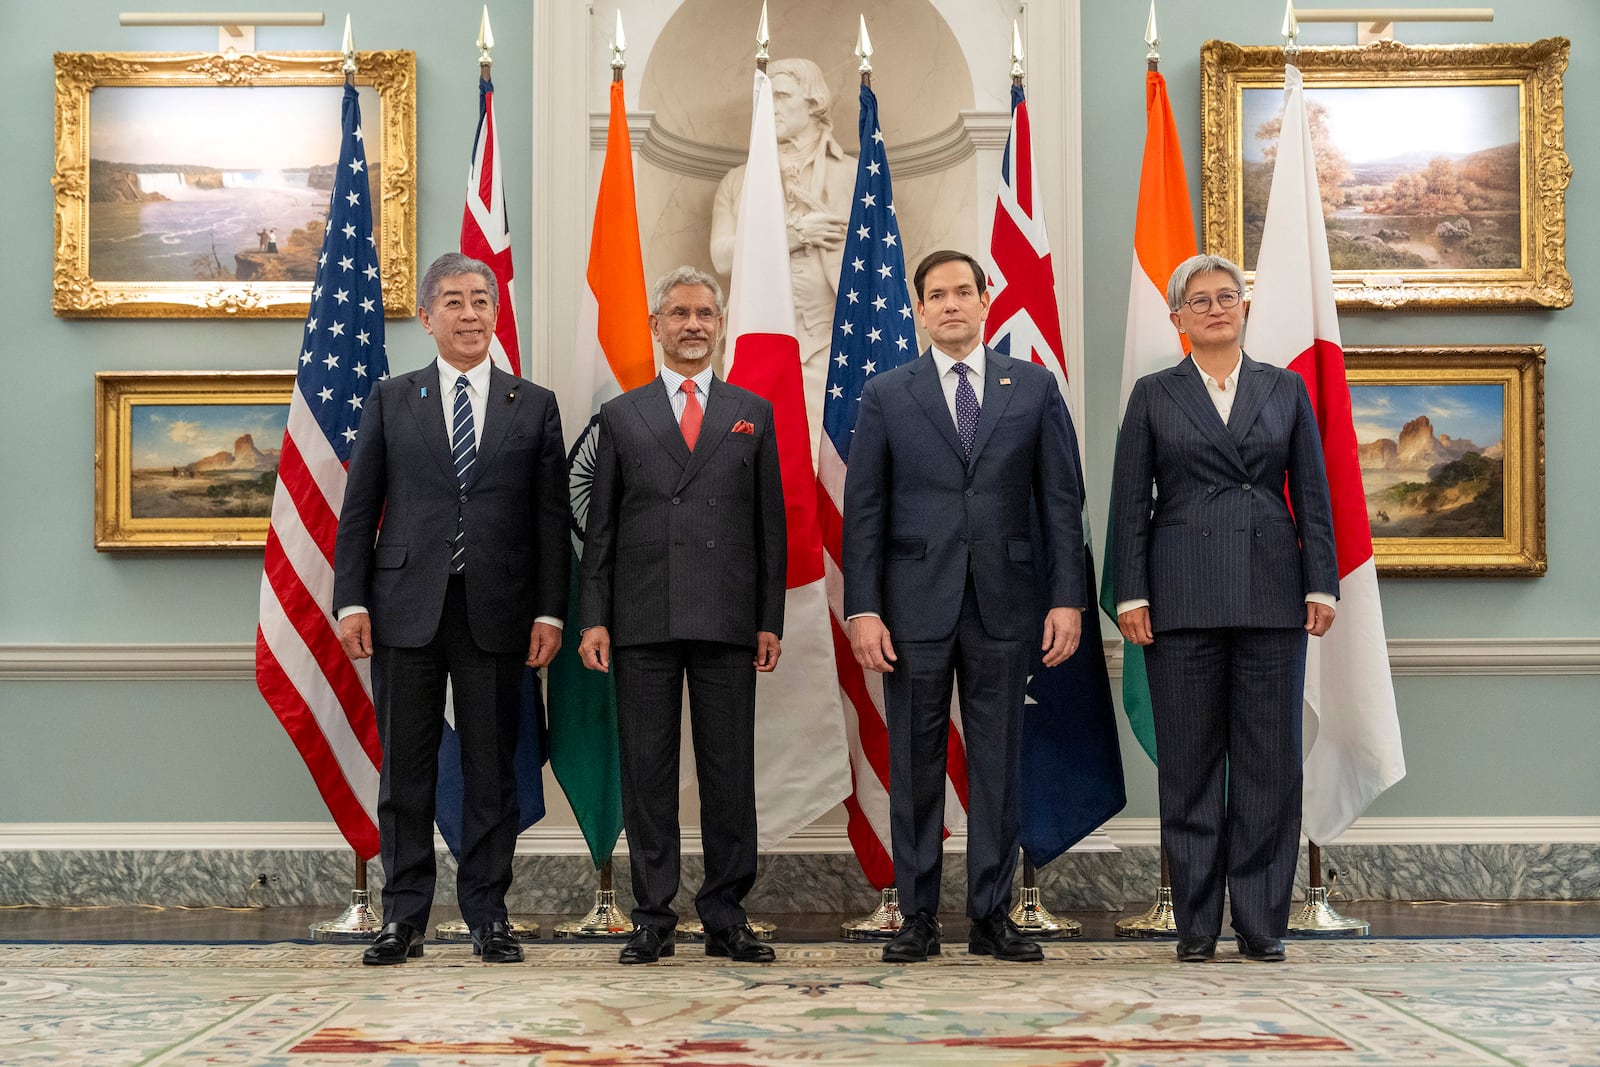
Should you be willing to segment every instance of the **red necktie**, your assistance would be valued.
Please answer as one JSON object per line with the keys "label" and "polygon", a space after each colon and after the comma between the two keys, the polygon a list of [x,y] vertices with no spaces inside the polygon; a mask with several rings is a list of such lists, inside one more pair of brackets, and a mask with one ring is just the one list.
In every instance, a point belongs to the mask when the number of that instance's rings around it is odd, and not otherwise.
{"label": "red necktie", "polygon": [[695,382],[691,379],[685,379],[680,387],[685,395],[685,406],[680,419],[680,428],[687,446],[693,452],[703,423],[703,410],[697,398]]}

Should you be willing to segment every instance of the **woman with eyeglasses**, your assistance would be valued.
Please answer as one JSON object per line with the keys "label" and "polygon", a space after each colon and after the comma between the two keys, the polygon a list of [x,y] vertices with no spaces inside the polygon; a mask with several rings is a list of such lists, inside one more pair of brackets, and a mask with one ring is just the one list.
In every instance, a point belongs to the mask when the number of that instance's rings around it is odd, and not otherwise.
{"label": "woman with eyeglasses", "polygon": [[1188,359],[1138,380],[1130,396],[1117,444],[1111,525],[1119,629],[1127,640],[1144,647],[1156,735],[1162,843],[1169,859],[1180,961],[1201,963],[1214,957],[1226,892],[1240,955],[1255,961],[1281,962],[1299,850],[1302,777],[1302,704],[1307,636],[1321,637],[1332,625],[1338,584],[1335,543],[1319,433],[1305,384],[1296,372],[1254,361],[1242,351],[1244,279],[1239,267],[1221,256],[1197,255],[1178,266],[1166,289],[1172,321],[1191,347]]}

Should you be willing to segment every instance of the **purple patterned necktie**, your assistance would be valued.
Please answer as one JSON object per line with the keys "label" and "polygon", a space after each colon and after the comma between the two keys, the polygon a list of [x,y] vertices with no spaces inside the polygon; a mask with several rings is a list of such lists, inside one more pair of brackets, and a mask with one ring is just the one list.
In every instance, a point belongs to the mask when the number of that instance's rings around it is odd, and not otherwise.
{"label": "purple patterned necktie", "polygon": [[970,458],[979,420],[981,409],[974,389],[969,378],[970,368],[963,362],[954,362],[953,367],[959,378],[955,394],[955,406],[957,429],[962,446],[964,457]]}

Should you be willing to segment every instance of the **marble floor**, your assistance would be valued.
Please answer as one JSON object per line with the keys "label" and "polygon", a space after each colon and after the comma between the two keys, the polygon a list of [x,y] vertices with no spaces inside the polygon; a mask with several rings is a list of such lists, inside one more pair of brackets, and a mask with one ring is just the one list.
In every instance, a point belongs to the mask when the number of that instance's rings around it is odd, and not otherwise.
{"label": "marble floor", "polygon": [[[114,907],[55,908],[0,906],[0,941],[50,941],[207,942],[304,940],[312,923],[336,917],[337,907],[198,908]],[[1369,921],[1373,937],[1600,936],[1600,900],[1590,901],[1427,901],[1335,901],[1340,913]],[[859,916],[807,913],[751,916],[775,923],[777,941],[798,943],[838,941],[841,922]],[[1121,912],[1062,912],[1060,917],[1075,919],[1082,925],[1082,940],[1112,940],[1117,920],[1142,913],[1144,905]],[[958,913],[941,916],[946,940],[965,940],[967,920]],[[554,924],[573,916],[518,916],[538,922],[547,944]],[[453,907],[438,906],[432,915],[435,923],[459,918]]]}

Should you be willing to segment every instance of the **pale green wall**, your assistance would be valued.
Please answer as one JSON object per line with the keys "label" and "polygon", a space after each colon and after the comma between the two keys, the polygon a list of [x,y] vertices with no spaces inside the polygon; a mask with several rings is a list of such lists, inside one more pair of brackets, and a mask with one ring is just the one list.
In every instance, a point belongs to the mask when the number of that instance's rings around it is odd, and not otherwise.
{"label": "pale green wall", "polygon": [[[0,350],[10,395],[0,409],[0,643],[248,642],[255,627],[259,556],[105,556],[92,549],[93,374],[97,370],[288,367],[298,326],[289,321],[62,321],[50,313],[52,126],[52,51],[214,50],[212,28],[123,29],[115,22],[122,0],[75,0],[46,10],[7,3],[0,12],[0,80],[8,118],[0,185],[7,211],[2,279],[11,328]],[[1568,204],[1569,266],[1579,299],[1561,312],[1349,314],[1341,323],[1347,344],[1543,343],[1549,347],[1547,424],[1551,576],[1538,581],[1384,582],[1389,631],[1393,637],[1593,637],[1600,578],[1596,465],[1600,426],[1588,411],[1600,388],[1600,364],[1592,350],[1597,212],[1590,191],[1600,163],[1591,105],[1600,98],[1600,8],[1583,0],[1502,6],[1494,24],[1424,28],[1429,40],[1530,40],[1561,32],[1575,42],[1567,79],[1568,147],[1575,173]],[[249,682],[0,682],[0,821],[297,820],[322,818],[323,809],[290,745]],[[1600,808],[1600,780],[1591,763],[1600,746],[1600,682],[1587,678],[1401,679],[1397,686],[1412,775],[1370,809],[1373,815],[1594,815]],[[1087,387],[1091,500],[1105,500],[1119,369],[1135,187],[1143,130],[1143,2],[1084,0],[1085,192]],[[364,48],[414,48],[418,53],[419,248],[424,259],[454,245],[476,104],[474,49],[479,0],[355,4],[357,43]],[[1168,0],[1160,8],[1164,64],[1198,194],[1198,47],[1210,37],[1269,44],[1283,8],[1277,0],[1203,4]],[[530,3],[494,4],[501,145],[513,182],[508,189],[517,255],[526,274],[530,225]],[[339,29],[261,29],[257,48],[336,48]],[[1153,774],[1126,737],[1131,815],[1154,815]],[[397,366],[422,363],[427,351],[416,327],[391,321],[388,344]],[[1307,43],[1349,43],[1350,28],[1307,27]],[[290,0],[255,0],[259,9],[303,10]],[[529,303],[525,284],[519,302],[526,338]]]}

